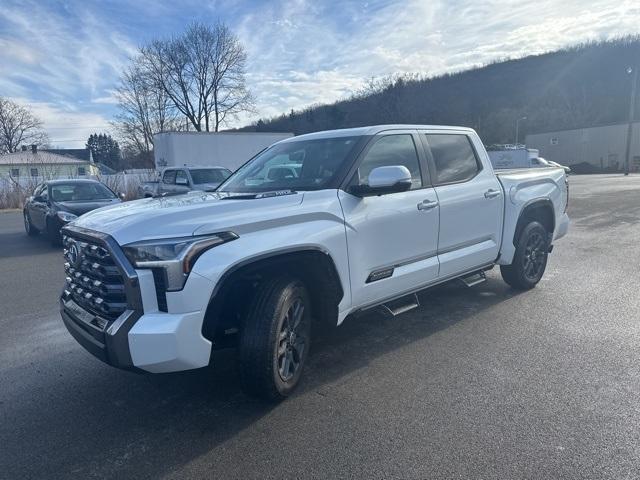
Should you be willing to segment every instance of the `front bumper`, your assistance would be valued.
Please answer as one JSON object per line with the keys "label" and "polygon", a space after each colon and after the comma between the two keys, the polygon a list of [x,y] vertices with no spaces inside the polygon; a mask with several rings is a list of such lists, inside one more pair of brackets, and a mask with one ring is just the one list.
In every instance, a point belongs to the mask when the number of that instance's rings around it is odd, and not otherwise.
{"label": "front bumper", "polygon": [[133,269],[115,241],[110,236],[69,226],[64,229],[65,234],[100,245],[109,250],[124,278],[127,302],[126,309],[116,318],[107,318],[76,303],[66,287],[60,299],[61,316],[66,327],[74,338],[88,351],[101,360],[117,368],[146,371],[155,373],[179,371],[203,367],[209,364],[212,343],[202,335],[202,327],[208,299],[207,292],[212,292],[212,282],[192,271],[183,291],[167,293],[168,312],[160,311],[154,278],[151,270],[137,270]]}

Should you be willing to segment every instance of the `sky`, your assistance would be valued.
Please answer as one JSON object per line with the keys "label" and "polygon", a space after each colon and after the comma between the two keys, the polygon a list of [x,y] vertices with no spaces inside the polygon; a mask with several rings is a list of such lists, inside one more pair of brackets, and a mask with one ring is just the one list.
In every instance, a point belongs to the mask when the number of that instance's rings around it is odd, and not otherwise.
{"label": "sky", "polygon": [[336,1],[330,0],[250,1],[72,0],[66,1],[0,0],[0,95],[29,106],[42,119],[54,148],[81,148],[90,133],[108,131],[118,108],[113,96],[121,72],[139,47],[152,40],[180,33],[191,21],[212,22],[222,20],[238,35],[248,54],[247,83],[256,98],[257,113],[237,118],[229,127],[241,126],[263,118],[318,103],[329,103],[348,96],[362,87],[368,79],[396,73],[417,73],[428,76],[466,69],[500,59],[511,58],[549,51],[580,42],[640,33],[640,0],[400,0]]}

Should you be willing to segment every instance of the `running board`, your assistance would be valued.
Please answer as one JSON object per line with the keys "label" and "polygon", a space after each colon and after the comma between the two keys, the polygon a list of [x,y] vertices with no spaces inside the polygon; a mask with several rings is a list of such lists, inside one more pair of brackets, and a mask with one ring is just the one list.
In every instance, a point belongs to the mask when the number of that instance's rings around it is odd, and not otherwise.
{"label": "running board", "polygon": [[466,276],[458,278],[468,287],[472,287],[486,281],[486,275],[484,271],[477,271]]}
{"label": "running board", "polygon": [[379,306],[385,313],[393,317],[397,316],[403,313],[407,312],[416,308],[420,305],[418,297],[416,293],[411,294],[402,297],[385,303]]}

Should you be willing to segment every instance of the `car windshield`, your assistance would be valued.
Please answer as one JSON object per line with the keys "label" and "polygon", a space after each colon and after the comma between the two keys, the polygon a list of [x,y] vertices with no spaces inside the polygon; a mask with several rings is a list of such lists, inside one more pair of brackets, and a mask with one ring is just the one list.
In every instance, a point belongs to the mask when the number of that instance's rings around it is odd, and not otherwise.
{"label": "car windshield", "polygon": [[189,171],[193,180],[194,184],[220,183],[227,179],[231,174],[231,170],[220,168],[211,168],[207,169],[190,169]]}
{"label": "car windshield", "polygon": [[51,199],[56,202],[81,201],[89,201],[115,198],[115,194],[105,186],[100,183],[72,183],[68,184],[57,184],[51,186]]}
{"label": "car windshield", "polygon": [[218,190],[231,193],[253,193],[280,190],[314,190],[325,188],[332,180],[357,142],[358,137],[336,137],[321,139],[292,141],[276,144],[262,153],[246,164],[230,177]]}

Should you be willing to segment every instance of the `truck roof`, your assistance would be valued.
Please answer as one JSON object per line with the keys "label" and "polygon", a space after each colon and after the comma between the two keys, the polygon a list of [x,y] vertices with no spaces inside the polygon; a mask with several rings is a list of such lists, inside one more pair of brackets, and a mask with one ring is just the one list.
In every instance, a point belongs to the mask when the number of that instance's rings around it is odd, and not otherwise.
{"label": "truck roof", "polygon": [[332,138],[344,136],[359,136],[374,135],[384,131],[391,130],[421,129],[440,130],[454,130],[458,131],[462,130],[470,132],[475,131],[469,127],[454,126],[432,125],[398,124],[387,124],[385,125],[365,126],[361,127],[341,129],[329,130],[310,133],[290,138],[280,141],[279,143],[291,142],[295,141],[304,140],[328,138]]}

